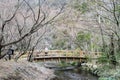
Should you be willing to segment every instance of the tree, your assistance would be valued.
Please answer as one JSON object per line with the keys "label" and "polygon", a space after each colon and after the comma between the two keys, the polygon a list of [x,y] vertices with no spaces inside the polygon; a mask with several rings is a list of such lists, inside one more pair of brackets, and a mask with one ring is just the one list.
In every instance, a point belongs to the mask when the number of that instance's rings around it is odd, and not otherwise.
{"label": "tree", "polygon": [[[63,9],[63,5],[62,5],[58,8],[56,9],[58,10],[54,10],[54,15],[52,14],[53,12],[52,12],[54,8],[50,7],[52,6],[48,6],[47,7],[46,2],[40,2],[40,0],[36,1],[38,3],[34,3],[35,5],[36,6],[32,5],[32,1],[33,2],[35,1],[20,0],[16,1],[18,0],[14,0],[12,2],[11,1],[12,5],[13,6],[8,8],[12,8],[11,13],[9,10],[11,9],[7,9],[6,5],[7,6],[11,5],[11,4],[6,3],[5,5],[4,3],[5,7],[3,6],[2,10],[0,11],[2,12],[3,9],[4,11],[5,10],[7,14],[8,12],[8,18],[6,14],[4,17],[4,13],[2,14],[1,14],[0,19],[1,19],[0,22],[1,23],[0,30],[1,34],[0,32],[0,59],[4,57],[4,54],[1,54],[2,50],[6,49],[4,48],[11,45],[16,44],[20,42],[24,39],[33,34],[45,26],[51,24],[56,17],[61,13]],[[18,31],[16,28],[16,23],[17,25],[19,29]],[[0,2],[2,5],[3,3],[4,2]],[[46,4],[43,4],[44,3]],[[50,15],[51,14],[53,15]]]}
{"label": "tree", "polygon": [[110,0],[104,1],[98,0],[100,1],[96,2],[97,6],[99,7],[97,13],[98,11],[98,14],[100,18],[99,17],[99,22],[100,24],[104,24],[105,28],[102,29],[102,32],[107,33],[107,35],[110,39],[110,40],[109,44],[110,42],[109,55],[108,53],[109,59],[110,59],[112,64],[115,65],[116,65],[116,59],[115,54],[119,52],[120,48],[120,40],[119,42],[120,38],[120,32],[119,34],[120,26],[120,21],[119,23],[120,19],[120,13],[119,9],[120,11],[120,7],[119,5],[120,1],[118,0]]}
{"label": "tree", "polygon": [[[119,39],[120,41],[120,5],[119,7],[120,1],[118,0],[98,0],[88,1],[90,0],[86,1],[81,1],[80,3],[80,0],[75,0],[79,3],[77,3],[77,7],[76,8],[76,4],[74,8],[77,10],[79,10],[81,13],[83,8],[83,10],[85,10],[84,16],[85,14],[89,21],[89,18],[91,18],[92,22],[96,23],[96,25],[94,28],[93,25],[90,29],[90,25],[88,30],[91,31],[96,30],[100,35],[97,36],[100,36],[101,35],[101,38],[99,42],[101,42],[100,46],[101,45],[102,45],[101,47],[103,52],[108,53],[108,56],[112,56],[110,57],[113,58],[115,60],[116,60],[115,57],[115,53],[118,53],[120,49],[119,47],[120,43]],[[81,3],[85,3],[87,5],[82,5]],[[110,45],[112,45],[110,44],[115,45],[110,47],[108,46]],[[80,7],[82,6],[88,6],[86,7]],[[112,38],[110,37],[113,36]],[[113,51],[110,50],[115,50]],[[112,55],[111,53],[112,51]],[[114,42],[111,42],[112,41]],[[114,48],[111,48],[112,47]]]}

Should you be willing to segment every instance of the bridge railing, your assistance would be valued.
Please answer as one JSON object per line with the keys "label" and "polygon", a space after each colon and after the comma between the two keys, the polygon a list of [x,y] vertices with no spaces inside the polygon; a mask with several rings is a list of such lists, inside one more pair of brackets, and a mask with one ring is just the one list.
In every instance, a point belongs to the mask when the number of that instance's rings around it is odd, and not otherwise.
{"label": "bridge railing", "polygon": [[[102,52],[92,52],[88,51],[74,50],[49,50],[47,56],[51,56],[52,57],[56,56],[57,57],[63,56],[66,57],[64,56],[69,57],[87,57],[96,58],[100,57],[100,56]],[[33,56],[36,57],[45,57],[46,55],[45,56],[45,51],[43,50],[41,51],[34,51]],[[23,56],[23,57],[27,57],[27,54],[26,54],[24,55]],[[17,54],[18,54],[18,52],[14,52]],[[26,52],[29,53],[29,52],[30,51]]]}
{"label": "bridge railing", "polygon": [[37,52],[34,52],[34,57],[39,57],[52,56],[53,57],[54,56],[59,57],[63,56],[66,57],[64,56],[69,57],[87,57],[85,56],[89,57],[96,58],[100,56],[101,54],[101,52],[92,52],[86,51],[76,50],[78,51],[74,50],[49,50],[47,55],[45,55],[45,51],[43,50],[39,52],[35,51]]}

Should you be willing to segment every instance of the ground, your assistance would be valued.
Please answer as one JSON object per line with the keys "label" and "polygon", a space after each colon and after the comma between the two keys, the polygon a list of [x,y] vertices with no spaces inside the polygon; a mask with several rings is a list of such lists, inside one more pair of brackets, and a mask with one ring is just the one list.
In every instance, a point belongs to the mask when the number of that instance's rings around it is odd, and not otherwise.
{"label": "ground", "polygon": [[6,61],[0,60],[0,80],[49,80],[54,77],[55,77],[54,72],[53,70],[50,70],[44,67],[39,65],[40,64],[34,63],[30,63],[26,61],[21,61],[17,62],[13,61]]}

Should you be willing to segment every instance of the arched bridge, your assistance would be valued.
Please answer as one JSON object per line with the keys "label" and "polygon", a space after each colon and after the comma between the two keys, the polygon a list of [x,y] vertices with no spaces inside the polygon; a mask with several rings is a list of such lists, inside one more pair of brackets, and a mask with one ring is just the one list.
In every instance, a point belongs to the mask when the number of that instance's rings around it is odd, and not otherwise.
{"label": "arched bridge", "polygon": [[34,58],[33,56],[34,61],[57,61],[55,62],[64,61],[68,61],[66,62],[75,61],[84,62],[89,58],[95,59],[99,57],[100,56],[100,52],[92,52],[77,50],[49,50],[47,54],[46,55],[44,50],[40,52],[34,52]]}

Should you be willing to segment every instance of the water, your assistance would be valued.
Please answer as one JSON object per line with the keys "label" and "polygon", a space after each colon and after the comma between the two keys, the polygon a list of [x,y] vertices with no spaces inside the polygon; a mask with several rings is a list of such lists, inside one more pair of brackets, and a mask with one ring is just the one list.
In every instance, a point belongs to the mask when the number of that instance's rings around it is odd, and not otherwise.
{"label": "water", "polygon": [[57,76],[57,79],[54,80],[98,80],[98,77],[94,76],[91,74],[87,72],[83,71],[79,71],[81,70],[77,71],[55,71],[55,75]]}
{"label": "water", "polygon": [[[55,73],[54,73],[57,77],[53,79],[50,80],[98,80],[98,77],[94,76],[88,72],[84,71],[80,69],[75,69],[73,70],[60,70],[62,71],[58,70],[55,70]],[[38,64],[43,65],[44,65],[44,63],[38,62]]]}

